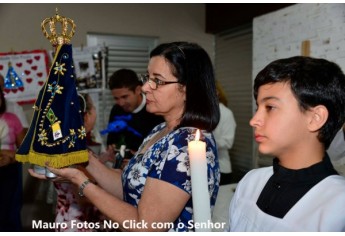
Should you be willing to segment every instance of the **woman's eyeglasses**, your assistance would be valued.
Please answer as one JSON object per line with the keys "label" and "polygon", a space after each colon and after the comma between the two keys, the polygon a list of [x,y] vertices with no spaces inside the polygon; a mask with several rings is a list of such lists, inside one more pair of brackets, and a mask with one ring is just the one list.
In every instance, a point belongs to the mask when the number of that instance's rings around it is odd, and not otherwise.
{"label": "woman's eyeglasses", "polygon": [[152,90],[156,90],[158,87],[158,86],[170,84],[175,83],[180,83],[177,81],[163,81],[159,79],[155,78],[150,78],[148,74],[141,74],[139,77],[140,81],[144,84],[143,85],[147,82],[148,82],[150,87]]}

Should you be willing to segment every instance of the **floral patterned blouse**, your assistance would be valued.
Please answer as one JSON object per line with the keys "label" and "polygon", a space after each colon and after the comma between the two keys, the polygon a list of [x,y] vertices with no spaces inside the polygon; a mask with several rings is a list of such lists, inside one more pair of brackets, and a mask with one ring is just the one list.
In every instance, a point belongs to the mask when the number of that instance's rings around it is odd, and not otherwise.
{"label": "floral patterned blouse", "polygon": [[[174,185],[192,195],[192,191],[190,171],[190,165],[188,155],[188,142],[194,140],[197,128],[191,127],[186,127],[180,128],[171,132],[159,140],[154,144],[143,154],[139,154],[147,142],[155,135],[165,128],[166,123],[162,123],[156,126],[144,140],[137,153],[130,161],[124,170],[122,176],[124,200],[132,205],[137,206],[143,193],[147,177],[156,178]],[[206,142],[206,149],[210,203],[212,209],[213,209],[219,188],[220,174],[215,140],[212,134],[206,131],[201,131],[201,140]],[[192,197],[191,197],[178,217],[173,223],[174,227],[169,231],[194,231],[194,227],[192,226],[193,212]]]}

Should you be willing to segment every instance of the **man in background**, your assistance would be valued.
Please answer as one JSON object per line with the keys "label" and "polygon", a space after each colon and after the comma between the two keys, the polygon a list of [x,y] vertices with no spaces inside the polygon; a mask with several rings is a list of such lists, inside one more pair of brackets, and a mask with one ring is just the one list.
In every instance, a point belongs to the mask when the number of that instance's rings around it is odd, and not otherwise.
{"label": "man in background", "polygon": [[[118,117],[130,115],[131,119],[126,122],[129,128],[130,129],[125,129],[119,132],[109,132],[107,139],[107,145],[114,145],[118,150],[121,145],[125,145],[127,149],[131,150],[132,153],[136,152],[143,140],[156,125],[164,121],[162,117],[146,112],[146,97],[141,91],[141,87],[142,85],[137,75],[133,70],[127,69],[120,69],[113,73],[109,80],[109,87],[116,104],[112,108],[109,118],[109,123],[116,121]],[[137,133],[133,132],[134,129]]]}

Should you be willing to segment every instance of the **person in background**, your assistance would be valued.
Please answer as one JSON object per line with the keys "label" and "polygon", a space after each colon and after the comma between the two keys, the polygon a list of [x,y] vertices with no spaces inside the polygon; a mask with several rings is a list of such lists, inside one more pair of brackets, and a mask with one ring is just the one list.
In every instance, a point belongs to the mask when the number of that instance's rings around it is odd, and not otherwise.
{"label": "person in background", "polygon": [[[98,223],[103,226],[102,220],[105,219],[95,206],[88,201],[79,197],[77,187],[70,182],[58,179],[53,182],[57,193],[56,215],[55,222],[59,226],[54,230],[61,232],[81,232],[94,231],[94,229],[86,227],[83,223],[85,221],[91,223]],[[90,96],[87,94],[78,94],[80,104],[80,108],[83,115],[84,126],[86,133],[86,141],[87,147],[91,147],[93,151],[95,147],[99,147],[102,145],[95,138],[92,133],[96,120],[96,110]],[[68,228],[62,228],[60,223],[66,223]],[[75,224],[80,224],[80,227],[75,227],[71,224],[73,220]],[[76,165],[77,168],[83,169],[87,173],[81,165]],[[109,156],[113,156],[113,153],[104,153]],[[87,175],[91,178],[93,176]]]}
{"label": "person in background", "polygon": [[[24,132],[26,133],[28,129],[29,125],[25,114],[22,107],[15,102],[9,101],[11,100],[6,99],[6,103],[7,111],[8,112],[15,114],[19,119],[22,125]],[[3,94],[4,92],[4,78],[0,73],[0,86],[2,90]]]}
{"label": "person in background", "polygon": [[337,132],[345,122],[345,76],[338,65],[324,59],[297,56],[292,58],[280,59],[272,62],[259,72],[254,81],[254,96],[257,106],[256,112],[249,123],[254,129],[259,152],[275,157],[273,161],[273,166],[252,170],[246,174],[238,184],[230,205],[229,220],[230,231],[339,231],[345,232],[345,178],[339,175],[334,168],[326,151]]}
{"label": "person in background", "polygon": [[23,183],[22,182],[22,164],[15,161],[15,154],[17,149],[23,141],[25,134],[25,132],[19,119],[14,113],[7,112],[7,106],[2,87],[0,89],[0,143],[0,187],[1,191],[0,196],[0,232],[15,232],[22,231],[21,216]]}
{"label": "person in background", "polygon": [[[123,231],[195,231],[192,222],[193,216],[192,193],[190,166],[188,155],[188,143],[195,139],[196,130],[200,129],[202,141],[206,143],[207,172],[210,207],[214,206],[219,186],[220,174],[216,146],[212,132],[219,122],[219,108],[215,85],[212,63],[206,51],[196,44],[184,42],[174,42],[159,45],[151,52],[147,73],[141,77],[143,84],[142,90],[146,96],[146,108],[148,112],[163,116],[165,121],[153,128],[123,171],[116,169],[108,168],[102,164],[90,152],[87,170],[97,181],[97,185],[92,182],[83,172],[75,168],[68,168],[56,169],[48,167],[52,172],[73,182],[79,189],[79,194],[86,197],[107,217],[119,225],[119,229]],[[138,227],[128,225],[129,222],[139,222]],[[41,177],[30,170],[30,174],[36,177]],[[163,227],[154,227],[158,223]]]}
{"label": "person in background", "polygon": [[[234,193],[231,187],[232,179],[231,180],[232,170],[231,161],[229,153],[229,149],[231,149],[234,142],[235,137],[236,123],[234,116],[232,112],[227,106],[227,99],[219,81],[216,81],[216,87],[219,100],[220,116],[220,120],[217,126],[213,132],[216,141],[221,175],[219,192],[216,201],[212,217],[212,222],[228,223],[228,211],[224,210],[229,208],[231,198],[229,197]],[[215,231],[224,231],[226,224],[224,228],[214,228]]]}
{"label": "person in background", "polygon": [[117,117],[122,116],[131,115],[131,119],[125,123],[136,131],[141,135],[137,135],[127,129],[120,132],[109,132],[107,138],[107,145],[115,145],[116,149],[120,149],[120,145],[125,145],[127,149],[131,150],[133,155],[138,149],[143,140],[152,129],[156,125],[164,121],[162,117],[148,112],[146,109],[146,95],[141,90],[142,83],[140,81],[137,75],[133,70],[127,69],[121,69],[114,72],[109,79],[109,87],[116,104],[112,107],[109,118],[109,123],[115,121]]}
{"label": "person in background", "polygon": [[95,154],[99,155],[105,151],[104,144],[103,146],[101,135],[100,137],[99,132],[94,132],[95,130],[96,119],[97,119],[96,109],[94,105],[93,101],[90,95],[86,93],[79,93],[78,96],[83,116],[83,120],[86,132],[86,144],[88,149],[92,150]]}

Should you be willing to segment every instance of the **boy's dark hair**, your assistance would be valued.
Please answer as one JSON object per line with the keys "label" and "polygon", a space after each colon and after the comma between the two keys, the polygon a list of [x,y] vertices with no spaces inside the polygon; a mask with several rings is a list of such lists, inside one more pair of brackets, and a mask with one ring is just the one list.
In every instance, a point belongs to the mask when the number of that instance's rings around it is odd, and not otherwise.
{"label": "boy's dark hair", "polygon": [[128,69],[120,69],[116,71],[110,76],[108,84],[110,89],[110,90],[115,89],[123,88],[127,88],[132,91],[136,91],[134,90],[138,87],[136,86],[141,86],[142,84],[138,78],[137,74],[132,70]]}
{"label": "boy's dark hair", "polygon": [[289,83],[292,91],[297,100],[302,112],[318,105],[323,105],[327,108],[329,115],[327,121],[319,131],[318,138],[320,142],[324,144],[326,150],[327,149],[339,129],[341,128],[345,121],[345,76],[340,67],[336,64],[326,60],[300,56],[296,56],[290,58],[275,60],[258,73],[254,82],[254,98],[257,99],[259,87],[266,84],[281,82],[285,82]]}
{"label": "boy's dark hair", "polygon": [[216,92],[214,73],[212,63],[206,51],[197,44],[185,42],[173,42],[171,43],[165,43],[158,46],[150,53],[150,58],[157,56],[162,56],[170,65],[172,73],[178,80],[178,82],[186,87],[186,97],[184,114],[178,127],[195,127],[209,131],[212,131],[218,124],[220,116],[218,100]]}

